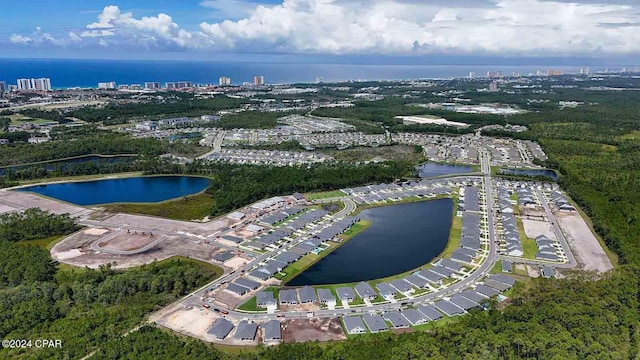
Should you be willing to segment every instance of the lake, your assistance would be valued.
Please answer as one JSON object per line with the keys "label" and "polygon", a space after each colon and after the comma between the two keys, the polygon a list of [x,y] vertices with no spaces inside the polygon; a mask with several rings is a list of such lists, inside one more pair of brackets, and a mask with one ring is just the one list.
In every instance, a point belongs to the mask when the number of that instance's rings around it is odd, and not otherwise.
{"label": "lake", "polygon": [[371,221],[371,226],[359,234],[290,281],[287,285],[297,286],[346,283],[371,280],[395,275],[418,267],[431,261],[445,249],[448,241],[452,218],[453,202],[450,198],[428,201],[387,206],[364,210],[360,213],[359,218]]}
{"label": "lake", "polygon": [[152,177],[135,177],[115,179],[107,179],[91,181],[75,182],[39,185],[22,188],[18,190],[32,192],[56,199],[83,206],[121,202],[142,203],[152,203],[176,198],[201,192],[209,186],[210,180],[206,178],[186,176],[154,176]]}
{"label": "lake", "polygon": [[522,176],[535,177],[542,176],[554,181],[558,180],[558,175],[554,171],[547,169],[501,169],[499,174],[511,175]]}
{"label": "lake", "polygon": [[417,166],[416,169],[418,176],[422,178],[427,178],[454,174],[469,173],[473,171],[472,166],[443,164],[428,162],[426,162]]}

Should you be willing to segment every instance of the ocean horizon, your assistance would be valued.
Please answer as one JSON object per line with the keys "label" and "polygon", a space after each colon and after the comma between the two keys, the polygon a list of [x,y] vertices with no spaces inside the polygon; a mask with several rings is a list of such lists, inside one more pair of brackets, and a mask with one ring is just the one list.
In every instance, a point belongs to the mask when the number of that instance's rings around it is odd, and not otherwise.
{"label": "ocean horizon", "polygon": [[[435,79],[467,77],[472,71],[478,76],[484,76],[489,71],[500,71],[506,75],[514,73],[525,75],[549,69],[559,70],[565,73],[576,73],[584,66],[522,65],[403,65],[304,63],[244,62],[232,62],[169,60],[103,60],[81,59],[0,59],[0,81],[5,81],[9,84],[16,84],[16,79],[47,77],[51,79],[52,87],[58,89],[76,87],[96,89],[98,82],[115,82],[119,84],[144,84],[144,82],[156,82],[189,81],[195,84],[217,84],[220,76],[231,77],[233,85],[253,81],[253,76],[260,75],[265,76],[265,84],[276,84],[314,83],[318,78],[327,83],[354,81],[373,81],[419,79]],[[591,71],[605,70],[604,66],[589,67]]]}

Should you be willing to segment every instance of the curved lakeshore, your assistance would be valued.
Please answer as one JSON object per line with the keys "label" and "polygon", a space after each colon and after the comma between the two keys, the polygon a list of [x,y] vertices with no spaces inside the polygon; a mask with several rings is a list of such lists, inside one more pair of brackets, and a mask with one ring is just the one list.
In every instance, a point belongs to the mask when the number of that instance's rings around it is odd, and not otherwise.
{"label": "curved lakeshore", "polygon": [[[291,280],[286,284],[293,286],[335,284],[374,280],[400,274],[428,263],[441,254],[447,245],[452,221],[453,201],[448,198],[442,199],[378,207],[364,210],[358,216],[370,222],[371,226],[366,229]],[[389,251],[379,251],[385,248]]]}
{"label": "curved lakeshore", "polygon": [[32,192],[47,197],[77,205],[86,206],[119,203],[154,203],[200,193],[210,185],[210,179],[204,177],[188,176],[135,176],[137,177],[116,178],[71,182],[61,182],[16,188],[15,191]]}

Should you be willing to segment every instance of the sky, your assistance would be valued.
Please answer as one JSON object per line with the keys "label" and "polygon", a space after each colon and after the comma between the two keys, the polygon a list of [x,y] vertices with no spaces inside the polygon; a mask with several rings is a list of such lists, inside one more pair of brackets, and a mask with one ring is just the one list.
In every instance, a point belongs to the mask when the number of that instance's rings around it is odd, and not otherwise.
{"label": "sky", "polygon": [[420,63],[435,59],[450,61],[457,59],[593,59],[603,63],[633,61],[640,53],[640,0],[199,0],[27,0],[11,6],[3,6],[0,12],[0,57],[13,58],[188,59],[248,60],[263,59],[301,59],[339,62],[351,59],[376,62],[405,61]]}

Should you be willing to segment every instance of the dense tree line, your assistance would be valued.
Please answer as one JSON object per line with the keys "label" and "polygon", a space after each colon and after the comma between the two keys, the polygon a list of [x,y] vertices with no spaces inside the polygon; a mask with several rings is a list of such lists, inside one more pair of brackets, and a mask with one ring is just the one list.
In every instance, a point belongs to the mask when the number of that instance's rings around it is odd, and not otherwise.
{"label": "dense tree line", "polygon": [[19,111],[20,115],[26,116],[31,118],[42,119],[58,122],[64,122],[64,116],[57,110],[50,110],[28,109],[23,109]]}
{"label": "dense tree line", "polygon": [[0,131],[6,131],[11,122],[11,119],[7,117],[0,117]]}
{"label": "dense tree line", "polygon": [[[14,132],[0,132],[0,139],[5,139],[9,140],[10,143],[21,142],[27,142],[31,135],[29,132],[23,131],[16,131]],[[4,150],[7,147],[3,147]]]}
{"label": "dense tree line", "polygon": [[61,359],[80,358],[99,348],[111,339],[119,339],[119,336],[141,323],[145,314],[170,302],[220,275],[220,270],[192,262],[178,259],[154,263],[125,271],[114,270],[109,266],[104,266],[99,269],[59,270],[44,249],[7,242],[0,240],[0,324],[0,337],[4,339],[28,338],[35,339],[43,338],[60,339],[63,343],[63,349],[30,349],[16,350],[0,349],[0,358]]}
{"label": "dense tree line", "polygon": [[41,239],[57,235],[65,235],[81,229],[68,214],[57,215],[37,208],[31,208],[19,213],[15,212],[3,214],[0,214],[0,241],[15,241]]}
{"label": "dense tree line", "polygon": [[268,129],[273,128],[279,125],[277,121],[279,118],[293,114],[299,114],[303,113],[299,111],[285,112],[271,112],[249,111],[246,111],[235,114],[223,115],[219,121],[212,124],[215,126],[225,129],[235,129],[239,128],[256,129]]}
{"label": "dense tree line", "polygon": [[191,116],[216,113],[221,110],[237,108],[246,103],[246,100],[241,99],[231,98],[225,96],[213,99],[204,99],[184,98],[176,99],[172,101],[156,101],[139,103],[119,104],[110,104],[100,107],[87,106],[73,111],[67,115],[78,118],[88,122],[101,122],[107,125],[127,122],[133,118],[159,118],[163,116]]}
{"label": "dense tree line", "polygon": [[411,176],[413,169],[412,164],[403,162],[388,162],[376,164],[358,165],[353,165],[345,163],[321,164],[309,166],[289,166],[285,167],[229,164],[204,161],[197,161],[184,165],[173,164],[161,161],[146,162],[145,174],[157,174],[176,173],[206,175],[212,177],[212,185],[206,191],[215,198],[213,214],[219,215],[268,197],[299,192],[332,190],[350,186],[354,186],[372,183],[391,182],[404,176]]}
{"label": "dense tree line", "polygon": [[108,136],[102,136],[96,135],[83,137],[78,139],[61,141],[53,141],[41,144],[14,144],[2,147],[2,151],[0,151],[0,166],[30,163],[93,154],[111,155],[118,154],[136,154],[153,156],[163,154],[167,149],[168,145],[160,140],[154,139],[133,139],[129,136],[114,134]]}

